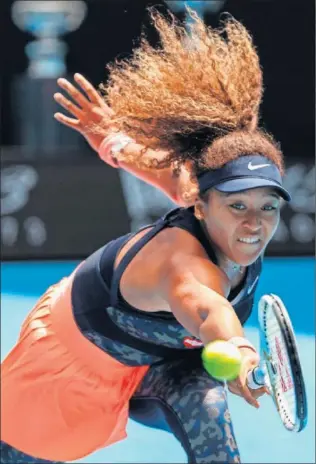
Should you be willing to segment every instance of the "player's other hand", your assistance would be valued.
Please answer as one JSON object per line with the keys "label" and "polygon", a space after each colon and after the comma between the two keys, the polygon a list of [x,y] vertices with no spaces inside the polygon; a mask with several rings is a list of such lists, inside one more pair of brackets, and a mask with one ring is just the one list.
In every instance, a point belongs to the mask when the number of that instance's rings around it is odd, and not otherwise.
{"label": "player's other hand", "polygon": [[247,385],[247,376],[249,372],[258,366],[260,360],[259,355],[252,350],[248,348],[240,348],[242,355],[242,363],[239,376],[233,381],[227,382],[228,388],[230,392],[244,398],[248,403],[256,408],[260,407],[259,403],[257,400],[259,397],[265,394],[269,394],[267,387],[263,387],[255,390],[250,389]]}
{"label": "player's other hand", "polygon": [[[93,149],[97,152],[103,139],[112,132],[115,128],[112,122],[113,112],[96,90],[91,83],[80,74],[76,73],[73,78],[80,88],[80,91],[70,82],[64,78],[59,78],[57,82],[60,88],[68,94],[66,98],[62,93],[55,93],[54,96],[55,101],[74,117],[69,117],[59,112],[54,114],[55,119],[61,123],[81,133]],[[98,133],[94,130],[95,126],[99,126],[102,122],[102,133]]]}

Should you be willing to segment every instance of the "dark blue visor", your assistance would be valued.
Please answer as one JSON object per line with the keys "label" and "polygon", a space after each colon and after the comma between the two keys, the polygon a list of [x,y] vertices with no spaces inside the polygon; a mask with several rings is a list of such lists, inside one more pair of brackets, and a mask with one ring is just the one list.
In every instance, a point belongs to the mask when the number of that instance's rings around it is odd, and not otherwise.
{"label": "dark blue visor", "polygon": [[207,171],[198,176],[199,189],[201,193],[213,188],[226,193],[232,193],[262,187],[270,187],[277,191],[282,198],[287,201],[291,200],[290,194],[282,185],[282,179],[281,174],[277,166],[269,159],[261,155],[254,154],[242,156],[227,163],[221,168]]}

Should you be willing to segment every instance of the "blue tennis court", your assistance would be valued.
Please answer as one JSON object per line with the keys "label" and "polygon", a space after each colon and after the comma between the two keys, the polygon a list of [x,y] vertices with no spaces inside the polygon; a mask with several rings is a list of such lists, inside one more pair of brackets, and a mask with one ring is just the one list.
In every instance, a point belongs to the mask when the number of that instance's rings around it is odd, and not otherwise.
{"label": "blue tennis court", "polygon": [[[269,398],[261,399],[261,409],[257,411],[249,406],[242,400],[232,395],[228,396],[243,463],[315,463],[315,384],[314,283],[315,270],[313,258],[271,258],[266,260],[257,295],[260,296],[264,293],[275,293],[283,299],[289,310],[297,336],[305,376],[309,407],[309,422],[307,427],[301,434],[292,434],[284,429]],[[21,322],[41,294],[50,285],[69,273],[78,263],[74,262],[43,262],[3,263],[1,270],[1,357],[5,356],[17,338]],[[128,438],[122,442],[100,451],[80,461],[87,463],[186,463],[186,456],[176,439],[165,432],[148,428],[129,420],[128,431]],[[258,341],[256,329],[256,313],[255,310],[246,328],[248,338],[258,346]]]}

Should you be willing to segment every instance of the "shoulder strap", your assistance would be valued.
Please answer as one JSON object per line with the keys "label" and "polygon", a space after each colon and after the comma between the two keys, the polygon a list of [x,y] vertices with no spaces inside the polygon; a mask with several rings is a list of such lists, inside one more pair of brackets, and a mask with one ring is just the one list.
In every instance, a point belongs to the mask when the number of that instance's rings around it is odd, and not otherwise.
{"label": "shoulder strap", "polygon": [[[152,228],[131,247],[124,256],[115,270],[113,270],[113,275],[111,287],[111,306],[115,307],[117,305],[119,285],[123,273],[136,254],[154,237],[164,228],[168,227],[170,221],[173,216],[177,214],[179,207],[169,212],[155,223]],[[136,233],[140,232],[141,228],[138,232]]]}

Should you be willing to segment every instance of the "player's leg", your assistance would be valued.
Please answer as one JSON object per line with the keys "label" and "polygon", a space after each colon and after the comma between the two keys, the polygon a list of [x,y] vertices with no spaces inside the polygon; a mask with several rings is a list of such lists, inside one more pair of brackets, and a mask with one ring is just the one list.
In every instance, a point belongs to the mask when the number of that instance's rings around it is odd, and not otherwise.
{"label": "player's leg", "polygon": [[[142,418],[150,417],[163,415],[171,431],[178,439],[186,451],[190,464],[205,464],[217,462],[224,463],[239,463],[240,459],[227,402],[225,389],[223,383],[216,381],[209,376],[200,364],[199,360],[193,365],[188,360],[159,365],[151,368],[136,392],[131,402],[131,417],[144,422]],[[149,424],[147,419],[147,425],[162,427],[158,424]]]}
{"label": "player's leg", "polygon": [[0,444],[0,460],[1,464],[14,464],[25,463],[29,464],[33,463],[38,464],[62,464],[62,461],[51,461],[39,459],[26,454],[1,441]]}

